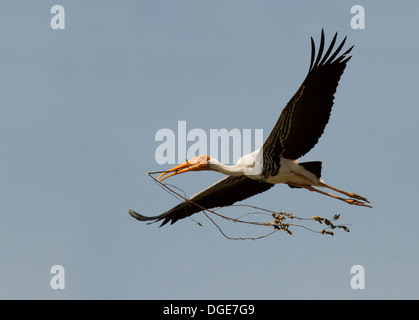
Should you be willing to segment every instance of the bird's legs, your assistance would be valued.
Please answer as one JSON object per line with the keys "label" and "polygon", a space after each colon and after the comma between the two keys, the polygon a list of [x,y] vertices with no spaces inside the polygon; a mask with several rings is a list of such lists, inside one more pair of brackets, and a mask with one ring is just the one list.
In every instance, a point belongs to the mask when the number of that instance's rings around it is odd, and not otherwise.
{"label": "bird's legs", "polygon": [[345,202],[352,205],[356,205],[368,207],[372,208],[372,206],[366,204],[363,201],[369,202],[364,198],[354,193],[348,192],[343,191],[332,187],[322,183],[320,186],[329,188],[336,191],[356,199],[347,199],[325,192],[324,192],[313,187],[311,185],[301,184],[291,182],[287,182],[287,184],[295,187],[304,188],[310,191],[318,192],[319,193]]}
{"label": "bird's legs", "polygon": [[369,202],[366,198],[359,195],[355,193],[351,192],[347,192],[336,188],[328,185],[322,182],[320,182],[319,186],[324,187],[331,189],[340,193],[348,196],[352,198],[367,202],[368,204]]}

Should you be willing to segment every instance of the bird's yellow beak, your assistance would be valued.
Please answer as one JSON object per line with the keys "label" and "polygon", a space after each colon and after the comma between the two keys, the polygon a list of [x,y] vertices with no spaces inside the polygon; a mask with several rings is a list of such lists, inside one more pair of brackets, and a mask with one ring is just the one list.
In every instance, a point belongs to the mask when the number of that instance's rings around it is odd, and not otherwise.
{"label": "bird's yellow beak", "polygon": [[157,179],[161,182],[162,181],[167,178],[177,174],[183,173],[189,171],[198,171],[208,169],[208,162],[211,158],[207,155],[200,155],[198,156],[170,169],[166,171],[159,175]]}

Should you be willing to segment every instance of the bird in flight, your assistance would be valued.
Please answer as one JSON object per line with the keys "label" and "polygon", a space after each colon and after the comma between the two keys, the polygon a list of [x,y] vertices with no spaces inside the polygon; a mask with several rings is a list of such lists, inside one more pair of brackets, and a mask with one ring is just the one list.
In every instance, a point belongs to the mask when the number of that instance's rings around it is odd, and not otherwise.
{"label": "bird in flight", "polygon": [[[322,162],[318,161],[298,163],[298,159],[311,150],[317,143],[328,123],[338,83],[351,56],[347,56],[354,46],[339,55],[346,41],[346,36],[337,48],[333,51],[337,36],[336,32],[325,54],[325,37],[322,29],[319,48],[317,54],[313,38],[311,38],[311,60],[308,74],[297,91],[282,111],[273,129],[261,148],[240,158],[235,165],[225,165],[207,155],[200,155],[161,174],[158,178],[159,182],[171,176],[190,171],[212,170],[222,173],[228,176],[211,186],[199,192],[166,212],[156,216],[144,216],[132,210],[128,211],[130,215],[140,221],[162,221],[161,226],[169,222],[174,223],[179,220],[206,209],[227,206],[266,191],[279,183],[283,183],[293,188],[302,188],[338,199],[352,205],[371,207],[367,199],[353,192],[347,192],[325,184],[321,177]],[[345,198],[320,190],[314,187],[330,189],[346,196]]]}

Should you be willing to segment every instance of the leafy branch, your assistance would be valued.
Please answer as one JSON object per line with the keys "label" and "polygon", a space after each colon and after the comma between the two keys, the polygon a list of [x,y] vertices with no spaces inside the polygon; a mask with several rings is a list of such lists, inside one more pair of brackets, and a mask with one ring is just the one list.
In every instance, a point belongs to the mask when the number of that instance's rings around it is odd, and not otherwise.
{"label": "leafy branch", "polygon": [[[205,215],[217,228],[224,237],[231,240],[255,240],[265,238],[279,231],[285,232],[290,235],[294,234],[291,229],[298,228],[302,228],[312,232],[327,235],[334,235],[335,229],[341,229],[347,232],[351,232],[345,224],[335,224],[340,218],[340,214],[336,214],[330,219],[318,216],[313,216],[309,218],[305,218],[299,217],[291,213],[280,211],[279,212],[251,205],[243,204],[236,204],[210,209],[204,207],[188,199],[183,191],[174,185],[163,183],[155,178],[152,174],[159,174],[163,172],[149,172],[148,175],[161,187],[167,192],[174,196],[178,199],[192,203],[202,209]],[[228,236],[209,214],[212,214],[222,219],[232,222],[272,228],[273,230],[256,237],[234,237]],[[242,207],[256,210],[245,214],[237,218],[233,218],[219,213],[219,211],[230,207]],[[248,220],[248,216],[270,216],[274,220],[266,221],[258,221]],[[308,226],[312,221],[326,226],[320,230]],[[202,227],[201,223],[190,217],[189,218]]]}

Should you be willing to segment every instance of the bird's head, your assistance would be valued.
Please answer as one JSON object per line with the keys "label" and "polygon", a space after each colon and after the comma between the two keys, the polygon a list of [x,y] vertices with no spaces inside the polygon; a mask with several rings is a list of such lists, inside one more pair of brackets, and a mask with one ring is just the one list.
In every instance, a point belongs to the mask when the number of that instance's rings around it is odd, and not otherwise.
{"label": "bird's head", "polygon": [[202,154],[185,162],[166,171],[159,175],[158,179],[160,182],[169,177],[178,174],[190,171],[210,170],[210,160],[212,160],[208,155]]}

